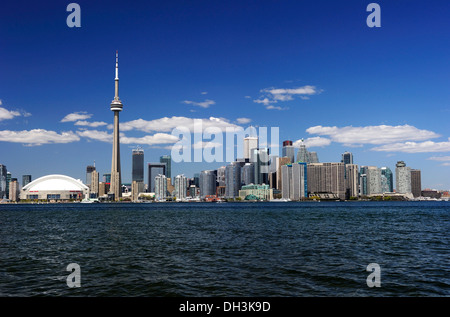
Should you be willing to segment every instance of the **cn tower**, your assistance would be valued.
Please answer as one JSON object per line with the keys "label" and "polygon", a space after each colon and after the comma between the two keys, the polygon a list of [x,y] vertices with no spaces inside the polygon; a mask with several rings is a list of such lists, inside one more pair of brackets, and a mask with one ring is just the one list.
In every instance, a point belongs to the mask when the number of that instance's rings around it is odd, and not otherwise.
{"label": "cn tower", "polygon": [[119,112],[122,111],[123,105],[119,98],[119,89],[118,66],[118,51],[116,51],[115,81],[115,94],[114,99],[111,103],[110,109],[114,112],[114,123],[113,142],[112,159],[110,189],[109,193],[114,195],[114,200],[119,200],[121,196],[121,176],[120,153],[119,126]]}

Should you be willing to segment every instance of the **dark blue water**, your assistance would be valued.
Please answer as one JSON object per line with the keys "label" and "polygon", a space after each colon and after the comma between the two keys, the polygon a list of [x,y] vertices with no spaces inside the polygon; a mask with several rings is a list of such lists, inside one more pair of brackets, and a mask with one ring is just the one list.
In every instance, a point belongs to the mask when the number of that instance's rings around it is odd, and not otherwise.
{"label": "dark blue water", "polygon": [[[449,248],[450,202],[321,202],[317,203],[222,203],[90,204],[0,205],[0,296],[243,296],[450,296],[450,252]],[[66,266],[71,263],[78,263],[81,269],[81,288],[68,288]],[[366,283],[368,263],[378,263],[381,268],[381,287],[369,288]]]}

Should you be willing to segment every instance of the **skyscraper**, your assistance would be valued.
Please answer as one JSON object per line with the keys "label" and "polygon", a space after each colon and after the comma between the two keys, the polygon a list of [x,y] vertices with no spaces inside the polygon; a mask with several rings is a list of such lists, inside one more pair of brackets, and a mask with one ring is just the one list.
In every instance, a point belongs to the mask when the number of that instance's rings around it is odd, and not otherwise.
{"label": "skyscraper", "polygon": [[318,155],[317,152],[311,151],[313,152],[308,152],[308,156],[309,162],[307,163],[319,163]]}
{"label": "skyscraper", "polygon": [[287,141],[283,141],[282,156],[283,157],[289,157],[292,164],[294,162],[295,156],[295,150],[293,144],[293,142],[289,140],[285,140]]}
{"label": "skyscraper", "polygon": [[91,177],[92,172],[96,170],[95,166],[93,165],[88,165],[86,168],[86,184],[89,188],[91,184],[91,180],[92,176]]}
{"label": "skyscraper", "polygon": [[110,184],[111,180],[111,175],[110,173],[107,173],[103,174],[103,182],[106,183]]}
{"label": "skyscraper", "polygon": [[186,198],[187,186],[187,178],[183,175],[177,175],[175,178],[174,184],[175,190],[175,197],[180,200],[182,200]]}
{"label": "skyscraper", "polygon": [[7,179],[7,169],[5,165],[0,164],[0,200],[7,197],[6,191]]}
{"label": "skyscraper", "polygon": [[282,157],[277,159],[277,172],[276,179],[277,177],[276,187],[278,190],[282,190],[282,166],[286,165],[287,164],[291,164],[293,163],[289,157]]}
{"label": "skyscraper", "polygon": [[90,197],[93,198],[97,198],[99,195],[99,174],[95,169],[91,174],[90,194]]}
{"label": "skyscraper", "polygon": [[167,179],[165,175],[163,174],[158,174],[154,179],[155,185],[155,189],[154,191],[156,200],[162,200],[166,199],[167,191]]}
{"label": "skyscraper", "polygon": [[10,185],[12,177],[12,174],[9,172],[7,172],[6,175],[6,198],[10,199],[9,198],[10,190]]}
{"label": "skyscraper", "polygon": [[359,182],[358,175],[359,177],[358,169],[358,165],[354,164],[347,164],[346,163],[345,168],[346,169],[345,176],[346,200],[352,197],[358,197],[359,193]]}
{"label": "skyscraper", "polygon": [[171,156],[169,155],[164,155],[160,157],[160,163],[165,163],[166,165],[166,172],[165,174],[167,178],[171,178]]}
{"label": "skyscraper", "polygon": [[224,187],[226,182],[225,179],[225,174],[226,166],[222,166],[217,169],[217,180],[218,186]]}
{"label": "skyscraper", "polygon": [[311,163],[310,162],[309,154],[304,143],[303,139],[302,139],[297,153],[297,157],[296,161],[299,162]]}
{"label": "skyscraper", "polygon": [[353,154],[349,152],[348,153],[347,151],[342,154],[342,158],[341,162],[345,164],[353,164]]}
{"label": "skyscraper", "polygon": [[155,177],[161,174],[162,175],[166,175],[166,164],[164,163],[148,163],[148,186],[149,192],[155,192]]}
{"label": "skyscraper", "polygon": [[32,176],[30,175],[23,175],[22,178],[22,187],[26,186],[26,185],[32,181]]}
{"label": "skyscraper", "polygon": [[211,195],[215,195],[216,193],[216,184],[217,172],[213,170],[205,170],[200,173],[199,181],[200,195],[202,199],[206,197],[204,196]]}
{"label": "skyscraper", "polygon": [[231,162],[230,164],[226,166],[225,173],[225,197],[230,198],[234,198],[239,196],[239,191],[241,188],[241,168],[239,164],[239,162]]}
{"label": "skyscraper", "polygon": [[381,179],[381,169],[375,166],[368,166],[366,170],[367,180],[367,195],[381,194],[382,192]]}
{"label": "skyscraper", "polygon": [[396,165],[396,191],[399,193],[411,193],[411,171],[410,167],[407,167],[404,161],[398,161]]}
{"label": "skyscraper", "polygon": [[110,108],[114,113],[114,120],[113,143],[112,156],[111,175],[111,179],[110,194],[114,196],[114,200],[119,200],[121,196],[121,175],[120,152],[119,127],[119,112],[123,110],[123,105],[119,98],[119,88],[118,65],[118,52],[116,52],[115,80],[115,96],[112,102]]}
{"label": "skyscraper", "polygon": [[258,138],[254,136],[248,136],[244,138],[244,145],[243,143],[244,150],[243,148],[244,154],[244,159],[246,160],[250,160],[251,158],[251,151],[254,149],[258,148]]}
{"label": "skyscraper", "polygon": [[308,190],[307,187],[307,164],[303,162],[296,162],[298,163],[288,164],[281,166],[282,198],[299,201],[307,197]]}
{"label": "skyscraper", "polygon": [[393,184],[393,174],[389,167],[382,167],[381,170],[382,178],[381,176],[382,186],[382,192],[384,193],[388,192],[392,192],[394,191]]}
{"label": "skyscraper", "polygon": [[10,201],[15,202],[17,202],[19,197],[19,184],[17,180],[17,178],[11,178],[9,189],[9,197]]}
{"label": "skyscraper", "polygon": [[360,195],[363,196],[367,195],[367,173],[366,175],[367,166],[361,166],[360,169],[359,177],[360,189]]}
{"label": "skyscraper", "polygon": [[138,148],[132,150],[132,181],[140,182],[144,182],[144,153],[143,149],[138,147]]}
{"label": "skyscraper", "polygon": [[411,191],[414,197],[420,197],[421,195],[421,171],[417,169],[411,169]]}
{"label": "skyscraper", "polygon": [[251,157],[250,161],[254,164],[254,174],[255,184],[268,184],[269,164],[269,148],[263,148],[259,149],[255,148],[251,150]]}
{"label": "skyscraper", "polygon": [[241,169],[241,183],[244,185],[254,184],[254,167],[253,163],[246,163]]}
{"label": "skyscraper", "polygon": [[307,165],[307,176],[308,194],[319,194],[323,193],[327,194],[331,194],[337,197],[342,200],[344,200],[346,191],[345,188],[345,165],[342,163],[312,163]]}

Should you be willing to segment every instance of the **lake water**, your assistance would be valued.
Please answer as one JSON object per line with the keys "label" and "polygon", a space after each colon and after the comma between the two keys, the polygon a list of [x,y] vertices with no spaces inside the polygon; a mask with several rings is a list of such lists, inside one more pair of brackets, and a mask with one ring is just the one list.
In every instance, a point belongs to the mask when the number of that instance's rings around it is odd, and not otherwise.
{"label": "lake water", "polygon": [[[450,296],[450,252],[449,248],[450,202],[317,202],[295,203],[145,203],[9,205],[0,205],[0,296],[243,296],[269,296],[288,297],[323,296]],[[71,263],[77,263],[81,270],[81,288],[68,288],[66,280],[70,273],[65,268]],[[366,280],[370,273],[366,269],[369,263],[377,263],[381,269],[381,287],[368,287]]]}

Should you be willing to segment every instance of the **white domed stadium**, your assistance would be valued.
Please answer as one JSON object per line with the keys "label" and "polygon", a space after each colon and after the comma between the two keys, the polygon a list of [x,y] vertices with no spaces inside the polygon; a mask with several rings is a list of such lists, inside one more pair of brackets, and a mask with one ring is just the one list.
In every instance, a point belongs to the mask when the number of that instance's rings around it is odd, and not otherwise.
{"label": "white domed stadium", "polygon": [[79,200],[89,196],[89,188],[79,180],[63,175],[54,174],[41,177],[31,182],[22,188],[20,196],[20,200],[37,200],[62,201]]}

